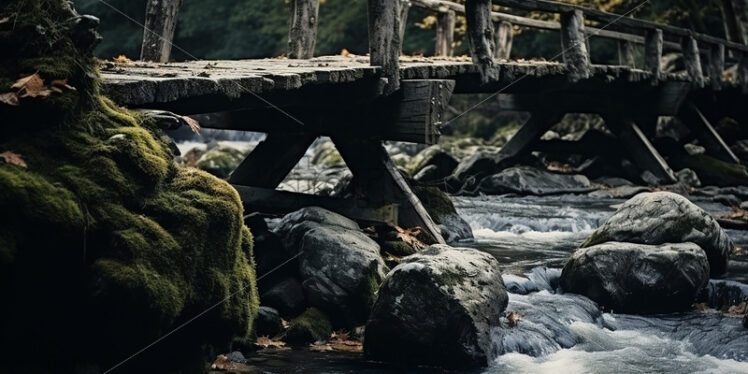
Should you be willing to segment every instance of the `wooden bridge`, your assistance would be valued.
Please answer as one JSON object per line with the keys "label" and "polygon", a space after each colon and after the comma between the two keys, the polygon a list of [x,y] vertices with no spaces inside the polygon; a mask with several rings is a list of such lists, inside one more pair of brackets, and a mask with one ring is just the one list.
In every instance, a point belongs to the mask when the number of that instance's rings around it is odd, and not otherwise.
{"label": "wooden bridge", "polygon": [[[502,110],[530,112],[531,118],[502,150],[499,157],[513,157],[529,150],[533,143],[566,113],[600,113],[610,130],[625,144],[633,161],[665,182],[675,182],[674,173],[649,141],[659,116],[677,116],[696,133],[709,154],[726,161],[739,162],[709,122],[727,116],[748,121],[748,46],[671,26],[551,1],[535,0],[493,0],[493,4],[509,9],[560,14],[560,22],[538,20],[492,10],[492,0],[467,0],[465,5],[439,0],[369,0],[369,56],[313,56],[317,24],[318,0],[291,0],[288,58],[224,61],[106,63],[102,68],[105,92],[117,102],[128,107],[164,110],[197,118],[202,127],[265,132],[267,136],[229,177],[249,210],[281,214],[308,205],[322,206],[356,219],[422,227],[443,243],[440,232],[387,154],[381,141],[396,140],[431,144],[438,141],[446,107],[453,93],[495,93],[499,98],[485,105],[498,105]],[[330,136],[358,182],[355,200],[345,200],[275,190],[313,142],[320,135]],[[562,62],[510,61],[514,27],[559,31]],[[401,57],[401,46],[409,7],[422,7],[437,15],[435,46],[437,57]],[[155,38],[146,31],[143,58],[156,61],[167,61],[176,10],[155,11],[148,9],[146,27],[164,37]],[[591,36],[619,41],[619,65],[596,65],[590,60],[589,43]],[[465,14],[471,58],[453,57],[452,46],[456,14]],[[663,73],[662,58],[664,50],[682,53],[687,70],[684,74]],[[644,46],[644,66],[636,66],[634,50]]]}

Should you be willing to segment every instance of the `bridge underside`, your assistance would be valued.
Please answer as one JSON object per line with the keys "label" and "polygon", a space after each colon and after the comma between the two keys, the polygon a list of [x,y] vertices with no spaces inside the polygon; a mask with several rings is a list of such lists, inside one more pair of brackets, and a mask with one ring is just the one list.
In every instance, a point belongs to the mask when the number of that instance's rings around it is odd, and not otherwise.
{"label": "bridge underside", "polygon": [[[745,94],[737,85],[727,82],[696,89],[686,74],[664,74],[655,79],[651,73],[623,66],[592,66],[590,78],[569,80],[565,65],[545,62],[516,62],[496,64],[488,75],[470,62],[459,58],[401,58],[401,88],[393,94],[386,94],[378,67],[369,66],[366,57],[327,56],[306,60],[271,59],[236,61],[196,61],[170,64],[138,63],[103,66],[104,90],[119,104],[133,108],[159,109],[192,116],[204,127],[210,128],[264,132],[268,135],[233,173],[229,181],[235,185],[248,209],[281,214],[307,205],[319,205],[360,220],[422,227],[442,243],[438,229],[385,152],[382,140],[396,140],[430,144],[438,142],[443,115],[452,93],[500,93],[488,105],[498,105],[502,110],[530,112],[531,118],[502,150],[501,156],[510,157],[529,151],[533,143],[566,113],[593,113],[601,115],[610,129],[624,144],[634,161],[664,182],[676,181],[673,172],[650,142],[658,116],[677,116],[697,134],[710,154],[727,162],[739,162],[709,122],[727,115],[742,120],[746,118]],[[353,201],[276,191],[277,187],[301,158],[315,137],[330,136],[357,180],[359,188]]]}

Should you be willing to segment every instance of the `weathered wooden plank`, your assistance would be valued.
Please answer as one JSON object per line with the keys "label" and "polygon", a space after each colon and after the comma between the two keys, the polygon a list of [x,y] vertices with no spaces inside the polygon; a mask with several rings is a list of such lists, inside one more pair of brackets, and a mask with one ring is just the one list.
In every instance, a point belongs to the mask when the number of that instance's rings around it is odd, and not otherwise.
{"label": "weathered wooden plank", "polygon": [[570,12],[561,13],[561,23],[562,27],[561,34],[561,40],[563,55],[563,59],[568,71],[569,80],[573,82],[589,78],[591,73],[591,65],[590,58],[585,30],[583,13],[579,10],[575,10]]}
{"label": "weathered wooden plank", "polygon": [[230,176],[229,182],[233,184],[274,189],[279,185],[303,156],[316,137],[308,133],[269,133],[267,138],[259,143]]}
{"label": "weathered wooden plank", "polygon": [[437,144],[441,134],[440,129],[455,84],[454,80],[402,80],[401,85],[401,96],[396,105],[397,115],[391,131],[384,135],[386,139],[414,142],[426,144]]}
{"label": "weathered wooden plank", "polygon": [[292,59],[308,59],[313,57],[315,48],[317,33],[319,0],[292,0],[289,2],[290,12],[288,50],[288,57]]}
{"label": "weathered wooden plank", "polygon": [[684,60],[688,74],[691,79],[694,86],[699,88],[704,87],[704,77],[702,67],[700,54],[697,41],[691,36],[683,38],[682,43]]}
{"label": "weathered wooden plank", "polygon": [[511,54],[513,39],[513,25],[510,23],[505,21],[499,23],[496,29],[495,48],[495,52],[494,57],[499,60],[509,60]]}
{"label": "weathered wooden plank", "polygon": [[377,224],[397,225],[398,219],[398,208],[396,204],[375,205],[361,199],[343,199],[284,191],[280,191],[272,189],[233,184],[233,187],[237,190],[246,210],[250,212],[255,211],[270,214],[286,214],[310,206],[317,206],[340,214],[354,220]]}
{"label": "weathered wooden plank", "polygon": [[652,173],[664,183],[675,183],[677,180],[672,170],[664,159],[652,145],[646,136],[636,124],[633,120],[620,113],[610,113],[604,117],[606,124],[624,145],[628,151],[630,156],[639,167],[643,170],[647,170]]}
{"label": "weathered wooden plank", "polygon": [[653,74],[653,83],[659,81],[662,75],[662,64],[663,42],[663,32],[659,28],[654,30],[648,30],[645,39],[645,68]]}
{"label": "weathered wooden plank", "polygon": [[710,79],[710,84],[713,90],[721,90],[723,83],[723,76],[725,68],[725,49],[724,45],[719,44],[717,45],[712,45],[709,50],[708,69],[708,75]]}
{"label": "weathered wooden plank", "polygon": [[146,7],[146,12],[143,41],[142,42],[140,59],[147,61],[168,62],[172,47],[172,42],[177,22],[177,16],[183,0],[148,0]]}
{"label": "weathered wooden plank", "polygon": [[354,176],[360,194],[367,197],[373,204],[398,203],[398,220],[401,227],[420,227],[432,236],[439,243],[445,243],[440,230],[402,176],[382,145],[380,141],[333,137],[333,142]]}
{"label": "weathered wooden plank", "polygon": [[681,108],[678,117],[682,121],[694,132],[702,144],[706,149],[708,154],[723,161],[734,163],[740,163],[739,159],[730,149],[705,116],[693,102],[686,102]]}
{"label": "weathered wooden plank", "polygon": [[403,42],[407,25],[407,21],[410,8],[412,4],[409,0],[400,0],[399,23],[399,39],[401,44]]}
{"label": "weathered wooden plank", "polygon": [[435,56],[445,56],[449,57],[453,56],[454,48],[453,49],[454,37],[454,32],[456,17],[455,12],[450,9],[445,12],[438,13],[436,27],[436,35]]}
{"label": "weathered wooden plank", "polygon": [[738,71],[737,76],[738,83],[742,88],[743,94],[748,94],[748,52],[744,52],[740,54],[739,62],[737,67]]}
{"label": "weathered wooden plank", "polygon": [[634,46],[632,42],[626,41],[619,41],[618,46],[619,64],[625,66],[636,68]]}
{"label": "weathered wooden plank", "polygon": [[478,67],[481,74],[481,79],[484,84],[499,77],[497,72],[494,68],[493,53],[494,46],[492,24],[490,17],[491,11],[491,0],[467,0],[465,6],[467,28],[467,32],[469,47],[473,62]]}
{"label": "weathered wooden plank", "polygon": [[519,130],[501,149],[500,154],[500,158],[508,158],[520,156],[529,151],[532,145],[536,141],[555,124],[559,122],[562,118],[564,114],[543,108],[533,112],[528,120]]}
{"label": "weathered wooden plank", "polygon": [[369,43],[370,65],[381,67],[381,76],[384,80],[383,93],[388,94],[394,92],[399,88],[400,73],[399,66],[399,59],[401,52],[401,41],[399,37],[400,23],[400,0],[368,0],[368,21]]}

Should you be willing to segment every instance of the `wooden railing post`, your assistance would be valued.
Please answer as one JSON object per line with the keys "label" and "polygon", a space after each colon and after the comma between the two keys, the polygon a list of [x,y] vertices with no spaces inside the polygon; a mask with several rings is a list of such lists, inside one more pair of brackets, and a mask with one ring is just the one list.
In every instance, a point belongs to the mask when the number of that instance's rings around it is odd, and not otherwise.
{"label": "wooden railing post", "polygon": [[318,12],[319,4],[318,0],[291,0],[289,4],[290,8],[290,23],[288,45],[288,57],[294,59],[308,59],[313,57],[315,48],[318,22]]}
{"label": "wooden railing post", "polygon": [[741,52],[739,57],[738,70],[737,78],[740,85],[744,94],[748,94],[748,52]]}
{"label": "wooden railing post", "polygon": [[725,46],[722,44],[716,44],[711,46],[709,55],[708,74],[711,86],[714,90],[721,90],[722,86],[722,79],[725,67]]}
{"label": "wooden railing post", "polygon": [[563,59],[568,71],[570,80],[574,82],[584,79],[589,78],[591,73],[591,65],[584,23],[584,16],[581,10],[575,10],[570,12],[561,13],[561,39],[563,54]]}
{"label": "wooden railing post", "polygon": [[634,44],[628,41],[620,40],[618,44],[619,65],[635,68],[635,61]]}
{"label": "wooden railing post", "polygon": [[402,46],[407,25],[407,21],[410,8],[412,4],[409,0],[400,0],[399,23],[400,21],[399,30],[399,39]]}
{"label": "wooden railing post", "polygon": [[653,74],[653,83],[657,83],[660,79],[662,75],[662,58],[664,41],[663,32],[662,29],[648,30],[645,39],[645,69]]}
{"label": "wooden railing post", "polygon": [[503,21],[498,24],[496,32],[495,45],[495,52],[494,57],[499,60],[507,60],[510,58],[513,40],[513,26],[510,22]]}
{"label": "wooden railing post", "polygon": [[141,49],[141,54],[140,59],[147,61],[168,62],[169,60],[179,10],[183,0],[148,0],[146,7],[146,14],[143,39]]}
{"label": "wooden railing post", "polygon": [[445,56],[449,57],[453,56],[453,42],[456,17],[455,13],[452,9],[448,9],[444,12],[437,13],[436,33],[435,56]]}
{"label": "wooden railing post", "polygon": [[466,0],[465,9],[469,47],[473,62],[480,70],[482,83],[486,83],[494,79],[498,79],[498,74],[493,68],[494,63],[493,58],[493,52],[494,46],[492,25],[491,18],[491,0]]}
{"label": "wooden railing post", "polygon": [[388,94],[396,91],[399,87],[399,58],[401,51],[401,43],[399,35],[400,29],[400,0],[368,0],[368,22],[369,42],[370,64],[373,66],[380,66],[384,85],[382,88],[384,94]]}
{"label": "wooden railing post", "polygon": [[697,42],[692,36],[682,38],[682,48],[686,69],[694,87],[704,87],[704,78],[701,61],[698,44]]}

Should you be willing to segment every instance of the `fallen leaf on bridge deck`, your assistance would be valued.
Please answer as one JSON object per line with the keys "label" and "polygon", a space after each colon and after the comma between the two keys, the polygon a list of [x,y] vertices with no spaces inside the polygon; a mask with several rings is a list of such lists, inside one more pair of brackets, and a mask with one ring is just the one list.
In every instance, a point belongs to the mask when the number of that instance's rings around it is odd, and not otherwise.
{"label": "fallen leaf on bridge deck", "polygon": [[6,93],[0,94],[0,102],[12,106],[18,106],[19,104],[19,99],[16,93],[12,92],[10,92]]}
{"label": "fallen leaf on bridge deck", "polygon": [[20,154],[10,151],[6,151],[1,153],[0,154],[0,159],[3,159],[6,163],[18,166],[23,168],[27,168],[27,165]]}
{"label": "fallen leaf on bridge deck", "polygon": [[118,56],[112,60],[115,64],[119,64],[124,65],[129,64],[133,62],[134,61],[130,59],[125,55],[123,54]]}
{"label": "fallen leaf on bridge deck", "polygon": [[345,57],[349,57],[350,55],[349,51],[345,48],[343,48],[340,53],[341,56]]}

